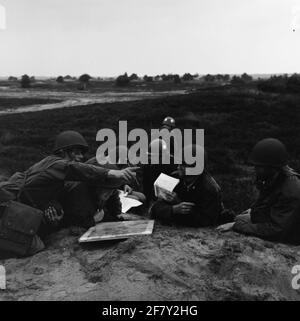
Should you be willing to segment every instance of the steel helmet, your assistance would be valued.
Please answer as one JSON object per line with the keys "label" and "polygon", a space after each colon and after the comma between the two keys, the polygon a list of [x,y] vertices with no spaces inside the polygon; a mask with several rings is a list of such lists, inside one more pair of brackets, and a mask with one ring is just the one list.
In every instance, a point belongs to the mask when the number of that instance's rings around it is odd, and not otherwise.
{"label": "steel helmet", "polygon": [[163,127],[166,126],[173,128],[177,127],[176,126],[174,118],[168,116],[168,117],[165,118],[162,123]]}
{"label": "steel helmet", "polygon": [[147,154],[150,156],[159,155],[164,156],[168,156],[170,155],[169,150],[166,143],[163,139],[157,138],[153,140],[152,140],[148,148],[149,152]]}
{"label": "steel helmet", "polygon": [[61,133],[56,137],[53,151],[54,153],[60,150],[66,150],[73,147],[78,147],[82,148],[85,152],[88,150],[88,145],[86,141],[83,136],[79,133],[75,131],[65,131]]}
{"label": "steel helmet", "polygon": [[267,138],[258,142],[254,147],[250,155],[249,162],[253,165],[260,166],[281,167],[287,165],[287,159],[288,157],[286,149],[283,143],[277,139],[271,138]]}

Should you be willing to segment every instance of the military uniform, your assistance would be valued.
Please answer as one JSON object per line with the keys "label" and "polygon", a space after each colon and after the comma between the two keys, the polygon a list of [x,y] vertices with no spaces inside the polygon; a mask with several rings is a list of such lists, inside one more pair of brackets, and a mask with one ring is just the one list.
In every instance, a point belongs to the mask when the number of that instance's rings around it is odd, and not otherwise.
{"label": "military uniform", "polygon": [[182,215],[173,213],[173,205],[163,200],[159,200],[154,203],[151,209],[151,214],[153,218],[158,219],[165,223],[173,223],[181,225],[198,227],[203,226],[208,226],[217,224],[224,208],[221,198],[221,190],[219,186],[213,178],[208,172],[205,171],[194,179],[196,180],[188,186],[182,178],[174,190],[181,202],[190,202],[195,203],[196,206],[192,208],[191,213]]}
{"label": "military uniform", "polygon": [[[19,197],[19,201],[23,203],[37,208],[43,211],[54,201],[58,201],[64,192],[65,186],[65,181],[82,181],[95,182],[104,184],[110,182],[107,176],[109,169],[102,168],[88,164],[85,164],[71,161],[55,156],[49,156],[30,167],[26,172],[14,174],[7,182],[2,182],[0,185],[1,196],[0,203],[10,199],[15,200]],[[20,189],[21,192],[19,196]]]}
{"label": "military uniform", "polygon": [[238,232],[263,238],[270,240],[293,242],[299,243],[300,241],[299,231],[300,225],[300,175],[296,173],[288,167],[283,168],[275,179],[276,180],[262,184],[258,184],[258,188],[260,193],[258,198],[251,208],[251,215],[245,215],[237,216],[233,229]]}
{"label": "military uniform", "polygon": [[[110,184],[109,181],[103,182],[92,181],[84,182],[74,182],[70,181],[65,183],[65,191],[61,200],[65,213],[63,223],[63,225],[74,225],[88,228],[95,225],[94,216],[97,211],[104,210],[104,221],[118,220],[117,216],[122,213],[122,208],[119,196],[119,193],[115,186]],[[84,164],[95,167],[102,171],[114,170],[118,170],[118,166],[110,164],[99,165],[95,157],[89,160]]]}

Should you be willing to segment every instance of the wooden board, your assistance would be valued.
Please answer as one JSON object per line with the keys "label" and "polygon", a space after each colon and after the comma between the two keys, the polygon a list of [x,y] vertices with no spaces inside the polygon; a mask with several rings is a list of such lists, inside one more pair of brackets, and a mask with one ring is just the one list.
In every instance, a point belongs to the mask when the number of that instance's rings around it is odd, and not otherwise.
{"label": "wooden board", "polygon": [[79,240],[80,243],[110,240],[122,239],[127,238],[131,236],[148,235],[152,234],[154,224],[154,220],[137,220],[135,221],[109,222],[101,223],[95,226],[90,228],[87,232],[82,235]]}

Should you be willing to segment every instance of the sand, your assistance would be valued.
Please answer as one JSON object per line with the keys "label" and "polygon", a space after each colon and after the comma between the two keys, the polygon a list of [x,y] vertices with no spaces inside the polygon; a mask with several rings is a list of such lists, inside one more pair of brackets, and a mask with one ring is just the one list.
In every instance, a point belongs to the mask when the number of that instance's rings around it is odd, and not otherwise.
{"label": "sand", "polygon": [[291,272],[293,266],[300,263],[300,247],[268,242],[256,238],[243,236],[233,232],[219,234],[213,229],[167,227],[156,223],[152,235],[130,238],[126,240],[80,245],[77,239],[85,230],[70,228],[49,236],[47,249],[29,258],[0,260],[7,270],[7,289],[0,292],[0,300],[300,300],[300,290],[293,289],[292,280],[294,276]]}

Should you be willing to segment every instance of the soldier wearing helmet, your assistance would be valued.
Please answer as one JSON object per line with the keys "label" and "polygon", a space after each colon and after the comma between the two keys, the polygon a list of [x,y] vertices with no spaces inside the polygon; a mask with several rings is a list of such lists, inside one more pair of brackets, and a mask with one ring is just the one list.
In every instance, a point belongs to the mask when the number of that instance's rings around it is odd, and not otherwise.
{"label": "soldier wearing helmet", "polygon": [[176,128],[176,126],[175,119],[169,116],[165,117],[162,123],[161,129],[165,128],[169,130],[169,131],[175,128]]}
{"label": "soldier wearing helmet", "polygon": [[[103,184],[99,184],[96,182],[68,182],[65,186],[66,192],[63,197],[62,203],[65,210],[64,223],[66,225],[83,225],[87,227],[94,224],[94,219],[98,221],[115,221],[122,220],[122,208],[119,193],[119,189],[123,189],[128,195],[128,197],[136,199],[144,203],[145,201],[145,197],[141,192],[137,191],[139,183],[138,183],[137,176],[133,181],[119,186]],[[109,155],[100,159],[94,157],[88,160],[85,164],[90,164],[97,167],[115,170],[120,170],[127,167],[133,167],[128,161],[127,156],[128,151],[126,146],[120,146],[117,148],[110,151],[111,155],[116,152],[116,158],[112,159]],[[94,216],[96,212],[98,215]]]}
{"label": "soldier wearing helmet", "polygon": [[165,199],[160,199],[155,202],[151,208],[151,214],[153,218],[158,219],[164,223],[170,224],[174,223],[180,225],[198,227],[210,226],[231,221],[233,217],[229,212],[225,211],[221,197],[221,188],[204,167],[203,161],[204,159],[204,150],[200,145],[192,144],[184,148],[184,155],[193,154],[202,159],[202,164],[200,172],[196,175],[190,175],[187,169],[195,166],[195,163],[184,161],[178,168],[178,172],[173,174],[180,179],[179,184],[175,187],[174,192],[169,194]]}
{"label": "soldier wearing helmet", "polygon": [[162,173],[169,175],[176,170],[177,166],[172,164],[173,157],[170,153],[169,149],[166,143],[163,139],[159,138],[155,138],[150,142],[147,153],[148,157],[148,164],[143,167],[143,179],[142,177],[143,185],[143,191],[146,196],[148,202],[155,200],[153,185],[158,176]]}
{"label": "soldier wearing helmet", "polygon": [[268,138],[260,141],[255,145],[250,155],[249,162],[255,167],[256,179],[256,185],[259,192],[259,196],[250,209],[237,216],[234,222],[219,227],[219,231],[227,231],[232,229],[238,232],[249,235],[257,236],[268,240],[298,243],[300,240],[298,228],[300,220],[300,183],[299,174],[292,170],[287,164],[288,157],[286,149],[283,143],[277,139],[272,138]]}
{"label": "soldier wearing helmet", "polygon": [[[130,169],[118,170],[101,168],[90,164],[81,163],[84,154],[88,148],[87,142],[78,132],[72,131],[66,131],[59,134],[56,138],[52,155],[45,158],[31,167],[23,173],[15,173],[7,182],[1,183],[0,189],[6,193],[0,193],[0,195],[5,195],[5,199],[1,199],[0,202],[4,202],[10,200],[17,200],[28,205],[42,210],[44,214],[44,219],[38,235],[43,236],[57,227],[62,220],[63,216],[63,210],[59,202],[65,190],[65,181],[76,181],[93,182],[104,185],[108,184],[116,187],[135,179],[135,168]],[[37,242],[39,248],[32,248],[30,255],[42,248],[42,242]],[[84,221],[79,223],[83,225]]]}

